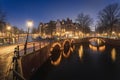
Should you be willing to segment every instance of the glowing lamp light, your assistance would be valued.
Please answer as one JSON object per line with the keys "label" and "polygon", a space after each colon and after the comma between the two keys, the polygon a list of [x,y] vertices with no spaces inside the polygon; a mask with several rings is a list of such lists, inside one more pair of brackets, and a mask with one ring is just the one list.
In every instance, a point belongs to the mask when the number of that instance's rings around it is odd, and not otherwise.
{"label": "glowing lamp light", "polygon": [[11,26],[7,26],[7,30],[11,30]]}
{"label": "glowing lamp light", "polygon": [[33,21],[32,20],[28,20],[27,23],[27,27],[31,28],[33,25]]}
{"label": "glowing lamp light", "polygon": [[112,33],[113,34],[115,34],[114,30]]}

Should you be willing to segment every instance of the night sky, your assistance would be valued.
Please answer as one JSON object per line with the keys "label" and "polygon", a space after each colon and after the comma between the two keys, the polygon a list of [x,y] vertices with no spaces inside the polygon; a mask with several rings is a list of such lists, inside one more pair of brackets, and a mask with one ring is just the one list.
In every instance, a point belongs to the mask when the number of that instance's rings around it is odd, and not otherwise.
{"label": "night sky", "polygon": [[20,28],[24,28],[25,31],[26,27],[26,21],[29,20],[29,19],[34,21],[34,27],[37,27],[40,21],[41,22],[49,22],[50,20],[54,20],[61,19],[59,20],[66,19],[68,17],[74,21],[75,21],[76,18],[78,14],[82,12],[86,14],[89,14],[94,20],[95,22],[97,19],[97,15],[99,11],[103,9],[106,5],[113,3],[120,3],[120,0],[0,0],[0,7],[2,10],[2,11],[6,12],[6,21],[10,23],[12,25],[14,25]]}

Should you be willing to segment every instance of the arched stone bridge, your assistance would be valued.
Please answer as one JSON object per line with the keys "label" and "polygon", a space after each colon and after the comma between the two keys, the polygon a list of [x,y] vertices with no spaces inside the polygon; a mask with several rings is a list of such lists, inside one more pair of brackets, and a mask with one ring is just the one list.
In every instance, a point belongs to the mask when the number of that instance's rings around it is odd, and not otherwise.
{"label": "arched stone bridge", "polygon": [[[65,58],[69,57],[70,53],[74,50],[74,45],[77,44],[78,44],[82,42],[90,42],[90,40],[95,39],[100,39],[102,42],[106,44],[115,45],[114,43],[117,41],[112,39],[100,37],[86,37],[88,38],[79,39],[73,40],[75,39],[68,40],[68,39],[63,41],[63,43],[61,43],[57,42],[52,45],[50,49],[50,54],[51,64],[56,65],[54,66],[59,65],[60,62],[62,57],[66,57]],[[117,46],[117,43],[116,44]]]}

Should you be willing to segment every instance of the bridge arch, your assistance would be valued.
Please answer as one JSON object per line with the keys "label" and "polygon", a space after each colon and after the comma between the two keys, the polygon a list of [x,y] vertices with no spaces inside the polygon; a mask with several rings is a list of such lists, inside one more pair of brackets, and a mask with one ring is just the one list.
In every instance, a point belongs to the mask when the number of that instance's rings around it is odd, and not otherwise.
{"label": "bridge arch", "polygon": [[62,58],[61,48],[61,44],[57,42],[55,43],[54,43],[50,49],[50,56],[51,64],[55,65],[55,66],[59,65]]}
{"label": "bridge arch", "polygon": [[64,41],[62,47],[63,45],[63,56],[66,58],[68,58],[70,54],[71,50],[70,51],[71,45],[71,41],[70,40],[66,40]]}

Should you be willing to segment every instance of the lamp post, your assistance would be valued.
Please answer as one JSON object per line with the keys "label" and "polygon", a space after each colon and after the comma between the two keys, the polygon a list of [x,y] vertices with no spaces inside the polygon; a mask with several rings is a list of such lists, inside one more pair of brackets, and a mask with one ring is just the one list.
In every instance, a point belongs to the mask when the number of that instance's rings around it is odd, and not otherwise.
{"label": "lamp post", "polygon": [[29,33],[30,28],[33,26],[33,21],[32,20],[28,20],[27,22],[28,32],[27,30],[27,35],[24,47],[24,54],[26,54],[27,46],[28,39]]}
{"label": "lamp post", "polygon": [[[10,32],[11,28],[11,26],[9,25],[7,25],[7,30]],[[9,34],[9,45],[10,43],[10,33]]]}

